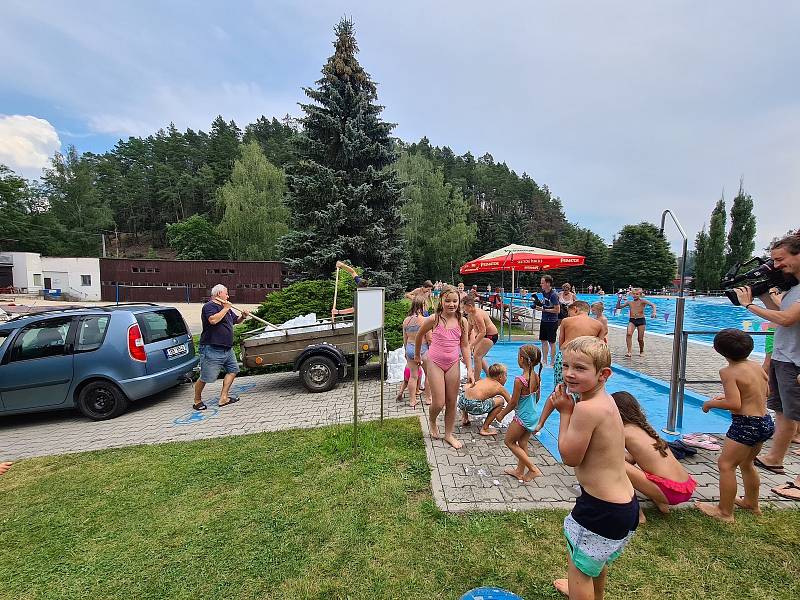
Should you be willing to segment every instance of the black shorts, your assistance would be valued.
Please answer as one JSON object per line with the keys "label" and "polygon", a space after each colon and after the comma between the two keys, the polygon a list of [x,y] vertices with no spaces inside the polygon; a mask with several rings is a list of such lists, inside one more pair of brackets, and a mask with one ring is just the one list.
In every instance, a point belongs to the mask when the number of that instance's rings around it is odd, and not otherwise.
{"label": "black shorts", "polygon": [[631,318],[629,319],[629,323],[634,325],[635,327],[644,326],[646,325],[646,320],[643,316],[638,318]]}
{"label": "black shorts", "polygon": [[539,341],[546,341],[555,344],[557,340],[557,332],[559,325],[559,321],[540,321]]}
{"label": "black shorts", "polygon": [[493,344],[496,344],[498,340],[499,336],[498,334],[494,334],[490,335],[488,334],[484,336],[486,337],[484,338],[489,339],[491,340]]}

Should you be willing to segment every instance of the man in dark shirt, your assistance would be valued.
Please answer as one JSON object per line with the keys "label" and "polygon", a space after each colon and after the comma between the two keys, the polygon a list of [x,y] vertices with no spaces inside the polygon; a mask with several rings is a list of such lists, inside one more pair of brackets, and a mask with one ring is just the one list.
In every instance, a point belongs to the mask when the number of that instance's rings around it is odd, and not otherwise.
{"label": "man in dark shirt", "polygon": [[205,384],[216,380],[221,369],[225,371],[219,402],[220,407],[237,402],[239,397],[229,396],[229,390],[239,370],[238,365],[233,349],[233,325],[241,322],[250,314],[244,310],[238,318],[232,310],[227,288],[219,283],[212,288],[212,299],[202,307],[202,331],[199,342],[199,348],[201,375],[195,386],[193,410],[204,410],[208,407],[201,401],[201,394]]}
{"label": "man in dark shirt", "polygon": [[[544,366],[554,366],[555,362],[557,334],[559,323],[558,317],[560,310],[560,302],[557,294],[553,289],[553,278],[549,275],[545,275],[541,277],[540,283],[542,291],[542,315],[540,326],[539,338],[542,345],[542,360]],[[551,356],[548,363],[548,354]]]}

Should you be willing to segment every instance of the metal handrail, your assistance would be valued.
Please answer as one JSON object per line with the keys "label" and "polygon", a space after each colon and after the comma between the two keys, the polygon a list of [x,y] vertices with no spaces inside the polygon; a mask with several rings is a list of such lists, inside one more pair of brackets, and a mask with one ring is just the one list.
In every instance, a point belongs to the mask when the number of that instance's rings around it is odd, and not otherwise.
{"label": "metal handrail", "polygon": [[681,369],[685,370],[685,350],[682,354],[682,340],[680,334],[683,329],[683,323],[685,303],[684,289],[688,244],[688,237],[674,214],[669,210],[664,210],[661,219],[660,235],[663,235],[666,217],[669,214],[683,238],[680,280],[678,294],[676,302],[673,349],[670,384],[670,390],[667,425],[664,431],[670,434],[675,434],[682,420],[683,398],[683,390],[679,380]]}
{"label": "metal handrail", "polygon": [[[689,335],[711,335],[717,333],[722,330],[683,330],[680,336],[675,336],[675,341],[679,343],[679,353],[680,357],[679,368],[676,391],[676,399],[677,401],[674,426],[668,420],[667,428],[663,429],[667,433],[675,432],[682,427],[683,408],[685,389],[685,384],[715,384],[720,383],[720,379],[710,380],[690,380],[686,379],[686,358]],[[775,333],[768,331],[750,331],[740,330],[751,335],[761,335],[765,336]],[[671,383],[670,390],[670,412],[672,409],[672,404],[673,388]]]}

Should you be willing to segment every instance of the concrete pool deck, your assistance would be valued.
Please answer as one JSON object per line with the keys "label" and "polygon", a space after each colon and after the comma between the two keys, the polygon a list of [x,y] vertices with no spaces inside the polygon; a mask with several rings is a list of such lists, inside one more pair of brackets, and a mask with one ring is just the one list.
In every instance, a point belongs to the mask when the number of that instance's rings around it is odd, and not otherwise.
{"label": "concrete pool deck", "polygon": [[[111,421],[91,422],[74,412],[53,412],[3,417],[0,421],[0,460],[20,460],[25,458],[145,444],[152,444],[348,423],[352,420],[352,377],[327,394],[309,394],[301,387],[296,372],[238,378],[235,385],[243,400],[231,407],[217,408],[209,400],[219,393],[221,381],[208,385],[204,395],[211,408],[204,413],[193,413],[190,408],[192,393],[190,386],[178,387],[137,404],[127,413]],[[535,438],[529,446],[532,458],[545,474],[525,485],[502,473],[504,469],[516,463],[505,446],[502,433],[492,439],[477,435],[478,422],[456,431],[466,446],[458,451],[430,438],[422,403],[415,410],[394,400],[397,385],[385,385],[385,414],[387,418],[419,417],[431,469],[433,494],[439,508],[449,512],[518,510],[571,507],[576,494],[576,482],[571,468],[559,464]],[[669,380],[671,339],[648,335],[646,356],[625,359],[625,331],[611,328],[609,342],[616,361],[652,377]],[[718,493],[717,452],[698,449],[698,455],[683,462],[698,482],[696,498],[714,500]],[[359,419],[376,420],[380,413],[378,368],[370,364],[360,374]],[[762,499],[768,506],[800,508],[800,503],[783,500],[771,493],[770,489],[795,477],[800,471],[800,457],[790,452],[787,456],[785,475],[778,476],[762,471]],[[695,379],[715,378],[721,361],[711,347],[690,343],[688,377]],[[690,386],[699,393],[716,393],[720,387],[711,386]]]}

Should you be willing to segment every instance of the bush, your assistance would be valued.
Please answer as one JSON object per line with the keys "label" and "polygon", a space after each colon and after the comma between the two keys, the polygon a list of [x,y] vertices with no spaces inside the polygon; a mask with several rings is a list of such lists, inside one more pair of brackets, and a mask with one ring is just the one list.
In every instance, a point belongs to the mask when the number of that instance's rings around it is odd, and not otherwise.
{"label": "bush", "polygon": [[[328,318],[333,304],[334,288],[334,282],[325,280],[310,280],[292,284],[277,292],[270,293],[254,313],[272,324],[281,324],[292,318],[311,313],[316,313],[319,318]],[[339,290],[337,300],[337,308],[343,308],[352,307],[355,284],[352,279],[341,277],[339,283]]]}
{"label": "bush", "polygon": [[386,345],[389,350],[393,350],[402,346],[403,335],[402,324],[407,314],[410,307],[410,302],[406,299],[394,301],[386,302],[385,307],[385,322],[384,326],[385,330]]}

